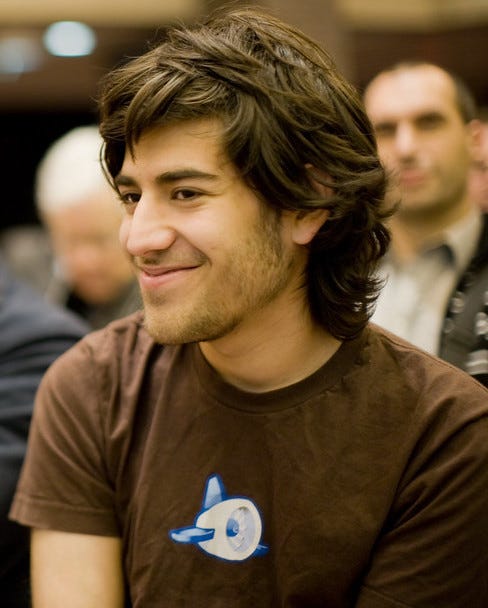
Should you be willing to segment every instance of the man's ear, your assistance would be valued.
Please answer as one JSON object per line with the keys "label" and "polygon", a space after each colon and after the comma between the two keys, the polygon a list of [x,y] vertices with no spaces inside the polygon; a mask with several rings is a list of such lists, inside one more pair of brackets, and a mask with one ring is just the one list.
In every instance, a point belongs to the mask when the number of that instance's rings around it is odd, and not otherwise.
{"label": "man's ear", "polygon": [[484,159],[482,146],[488,136],[488,128],[482,121],[475,119],[468,123],[467,130],[469,140],[469,144],[472,160],[476,163],[482,162]]}
{"label": "man's ear", "polygon": [[[331,213],[328,209],[319,208],[314,210],[304,210],[297,213],[294,219],[293,235],[293,239],[296,244],[305,245],[309,244],[313,239],[315,235],[326,221]],[[330,185],[331,179],[329,175],[310,164],[306,164],[305,166],[311,184],[319,195],[326,199],[332,197],[333,191]]]}
{"label": "man's ear", "polygon": [[292,236],[294,242],[299,245],[308,245],[313,239],[322,226],[326,221],[330,214],[329,209],[318,209],[307,211],[301,211],[296,213],[293,221]]}

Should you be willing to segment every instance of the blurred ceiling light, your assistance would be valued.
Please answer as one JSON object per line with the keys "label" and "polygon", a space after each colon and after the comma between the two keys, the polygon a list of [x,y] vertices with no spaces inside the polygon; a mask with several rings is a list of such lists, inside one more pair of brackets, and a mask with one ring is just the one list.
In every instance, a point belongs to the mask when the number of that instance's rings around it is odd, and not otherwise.
{"label": "blurred ceiling light", "polygon": [[96,35],[92,28],[83,23],[74,21],[61,21],[51,24],[46,30],[43,37],[43,41],[46,48],[52,55],[66,57],[77,57],[89,55],[92,53],[96,45]]}
{"label": "blurred ceiling light", "polygon": [[0,73],[4,76],[17,76],[23,73],[36,70],[42,62],[42,50],[36,42],[27,36],[16,36],[5,37],[0,39]]}

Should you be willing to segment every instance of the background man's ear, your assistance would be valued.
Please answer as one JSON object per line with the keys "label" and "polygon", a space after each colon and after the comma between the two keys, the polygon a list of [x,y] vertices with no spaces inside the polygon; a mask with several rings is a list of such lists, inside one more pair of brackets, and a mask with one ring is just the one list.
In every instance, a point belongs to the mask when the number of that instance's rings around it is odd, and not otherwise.
{"label": "background man's ear", "polygon": [[477,119],[474,119],[468,123],[467,128],[471,157],[474,162],[482,162],[484,159],[482,145],[488,136],[488,132],[486,126],[483,122]]}

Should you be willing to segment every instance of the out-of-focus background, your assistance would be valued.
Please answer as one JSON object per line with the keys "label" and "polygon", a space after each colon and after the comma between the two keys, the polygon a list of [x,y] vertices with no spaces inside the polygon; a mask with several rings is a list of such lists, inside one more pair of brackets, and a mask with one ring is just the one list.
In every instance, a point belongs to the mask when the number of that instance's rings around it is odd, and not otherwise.
{"label": "out-of-focus background", "polygon": [[[50,143],[72,127],[96,121],[97,83],[107,70],[141,52],[160,37],[166,24],[174,20],[192,21],[226,2],[216,0],[0,0],[0,160],[2,183],[1,228],[37,222],[33,199],[33,178],[37,164]],[[286,20],[295,24],[327,47],[350,80],[360,88],[381,68],[404,58],[431,60],[460,74],[472,89],[480,106],[488,106],[488,0],[325,0],[249,0],[241,4],[266,6]]]}

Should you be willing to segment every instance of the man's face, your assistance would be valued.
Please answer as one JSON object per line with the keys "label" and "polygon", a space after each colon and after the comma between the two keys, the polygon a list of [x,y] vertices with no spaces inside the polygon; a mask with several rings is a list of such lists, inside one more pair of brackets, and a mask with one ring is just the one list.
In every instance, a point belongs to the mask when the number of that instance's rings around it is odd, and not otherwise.
{"label": "man's face", "polygon": [[305,261],[293,246],[287,226],[290,221],[284,213],[280,218],[262,203],[238,174],[221,150],[219,122],[210,120],[200,120],[159,127],[145,133],[135,146],[134,157],[127,153],[116,181],[126,212],[121,229],[121,242],[132,258],[137,272],[145,308],[146,326],[156,340],[163,343],[182,343],[215,340],[246,324],[252,324],[257,316],[275,319],[301,287],[301,275]]}
{"label": "man's face", "polygon": [[108,187],[75,205],[47,213],[46,221],[51,237],[55,255],[65,277],[74,293],[89,305],[104,305],[114,302],[134,279],[134,273],[126,254],[121,247],[118,236],[122,216],[116,198]]}
{"label": "man's face", "polygon": [[434,66],[417,66],[380,74],[368,87],[365,97],[365,106],[375,130],[380,157],[392,180],[391,195],[394,201],[401,200],[400,213],[406,215],[439,213],[463,204],[466,197],[467,179],[471,156],[472,137],[470,129],[463,121],[456,103],[454,86],[447,74]]}

